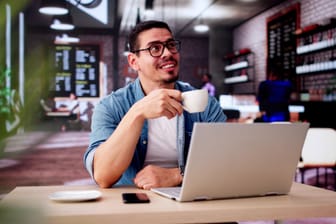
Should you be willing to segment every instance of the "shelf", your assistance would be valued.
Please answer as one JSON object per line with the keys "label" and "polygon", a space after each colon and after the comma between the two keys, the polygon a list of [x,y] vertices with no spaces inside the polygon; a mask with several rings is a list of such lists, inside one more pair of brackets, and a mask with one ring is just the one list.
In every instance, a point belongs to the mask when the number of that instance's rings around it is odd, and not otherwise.
{"label": "shelf", "polygon": [[224,77],[223,82],[226,87],[225,87],[230,94],[254,94],[255,92],[254,82],[251,80],[254,80],[254,53],[249,50],[248,48],[244,48],[226,56],[224,62]]}
{"label": "shelf", "polygon": [[227,84],[237,83],[244,82],[248,81],[248,76],[244,75],[240,76],[238,76],[227,78],[224,79],[224,83]]}
{"label": "shelf", "polygon": [[241,57],[252,53],[250,49],[249,48],[245,48],[234,52],[234,53],[227,54],[224,58],[225,60],[229,60],[235,58]]}
{"label": "shelf", "polygon": [[331,20],[330,18],[330,23],[324,25],[314,24],[309,25],[301,29],[296,30],[295,34],[296,34],[298,38],[303,37],[314,34],[321,32],[323,32],[327,30],[335,27],[336,26],[336,22],[334,18],[332,18]]}
{"label": "shelf", "polygon": [[297,42],[298,46],[296,48],[296,63],[295,72],[297,76],[296,83],[297,81],[298,86],[296,91],[300,97],[300,100],[308,102],[317,101],[325,102],[330,101],[335,101],[335,95],[334,90],[336,87],[335,79],[336,63],[336,26],[335,19],[331,19],[329,24],[323,25],[313,24],[296,31]]}
{"label": "shelf", "polygon": [[309,53],[320,50],[325,49],[327,49],[336,46],[336,38],[331,39],[317,42],[312,44],[306,45],[301,46],[297,47],[296,52],[298,55],[302,54]]}
{"label": "shelf", "polygon": [[331,61],[316,63],[307,65],[297,66],[296,69],[296,74],[314,73],[319,72],[324,72],[336,69],[336,60],[332,61]]}
{"label": "shelf", "polygon": [[247,68],[248,66],[248,62],[246,61],[243,61],[233,64],[225,66],[225,71],[232,71],[240,69]]}

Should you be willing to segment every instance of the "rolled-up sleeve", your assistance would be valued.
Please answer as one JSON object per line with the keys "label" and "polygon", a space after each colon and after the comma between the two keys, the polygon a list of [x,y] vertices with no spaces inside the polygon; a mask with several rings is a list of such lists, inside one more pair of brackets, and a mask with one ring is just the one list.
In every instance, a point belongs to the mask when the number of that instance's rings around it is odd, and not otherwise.
{"label": "rolled-up sleeve", "polygon": [[90,142],[88,147],[84,155],[83,159],[84,165],[86,169],[93,179],[94,175],[93,165],[94,155],[96,150],[100,144],[104,142],[111,136],[113,132],[116,128],[119,120],[112,116],[113,113],[111,112],[112,108],[108,105],[111,105],[111,101],[107,99],[103,99],[101,102],[96,105],[92,118],[92,125],[91,127],[92,131],[90,135]]}
{"label": "rolled-up sleeve", "polygon": [[94,154],[96,149],[94,149],[92,150],[87,153],[86,154],[84,158],[84,164],[86,169],[92,178],[93,179],[94,179],[93,174],[93,164]]}

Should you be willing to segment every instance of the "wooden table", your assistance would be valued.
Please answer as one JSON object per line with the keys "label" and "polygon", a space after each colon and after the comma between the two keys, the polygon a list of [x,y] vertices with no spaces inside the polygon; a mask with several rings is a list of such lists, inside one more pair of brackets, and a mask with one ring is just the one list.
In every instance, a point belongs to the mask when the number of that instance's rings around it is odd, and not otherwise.
{"label": "wooden table", "polygon": [[[0,205],[12,204],[28,205],[42,208],[47,219],[47,223],[58,224],[69,223],[73,224],[98,223],[106,224],[111,223],[204,223],[236,221],[275,220],[298,219],[325,217],[336,217],[336,192],[331,191],[294,182],[290,195],[232,199],[194,202],[186,202],[180,203],[160,196],[148,191],[144,191],[149,195],[151,202],[148,204],[123,204],[121,197],[121,192],[143,192],[143,190],[132,188],[122,188],[100,189],[93,185],[89,186],[50,186],[28,187],[17,187],[0,201]],[[102,192],[102,198],[96,201],[89,202],[63,203],[56,202],[49,200],[48,195],[56,191],[71,190],[87,190],[94,189]]]}

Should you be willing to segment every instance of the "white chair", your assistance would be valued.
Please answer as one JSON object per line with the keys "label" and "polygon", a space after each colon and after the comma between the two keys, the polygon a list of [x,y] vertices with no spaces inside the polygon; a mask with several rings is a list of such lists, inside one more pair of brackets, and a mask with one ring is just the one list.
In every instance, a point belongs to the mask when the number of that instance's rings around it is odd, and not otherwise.
{"label": "white chair", "polygon": [[332,168],[334,176],[334,190],[336,190],[336,134],[336,130],[329,128],[309,128],[304,144],[301,158],[302,160],[299,165],[299,169],[301,174],[301,180],[304,184],[304,172],[308,169],[316,169],[316,184],[319,185],[319,168],[325,168],[325,188],[327,185],[327,174],[328,176],[327,170]]}

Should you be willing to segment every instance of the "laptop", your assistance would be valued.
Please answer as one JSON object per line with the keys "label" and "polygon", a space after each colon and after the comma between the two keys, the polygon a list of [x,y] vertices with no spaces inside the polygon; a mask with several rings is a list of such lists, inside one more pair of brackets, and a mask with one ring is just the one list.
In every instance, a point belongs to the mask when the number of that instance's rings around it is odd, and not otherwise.
{"label": "laptop", "polygon": [[251,124],[231,123],[195,123],[191,139],[184,176],[183,182],[181,187],[154,188],[150,190],[161,195],[181,202],[190,201],[264,196],[288,194],[292,185],[303,146],[306,134],[309,127],[309,123],[255,123]]}

